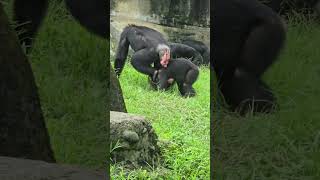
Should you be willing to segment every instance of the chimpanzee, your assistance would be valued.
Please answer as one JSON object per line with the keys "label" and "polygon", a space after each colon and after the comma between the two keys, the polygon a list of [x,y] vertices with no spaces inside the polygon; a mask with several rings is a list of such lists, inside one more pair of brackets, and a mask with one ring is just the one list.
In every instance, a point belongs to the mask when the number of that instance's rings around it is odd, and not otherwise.
{"label": "chimpanzee", "polygon": [[[71,13],[80,23],[82,25],[90,31],[103,38],[107,38],[108,32],[108,25],[107,27],[109,16],[107,10],[108,2],[104,0],[65,0],[66,5]],[[18,36],[22,44],[25,44],[28,50],[32,44],[32,40],[34,37],[46,13],[48,4],[48,0],[14,0],[14,19],[18,24],[17,31],[21,31]]]}
{"label": "chimpanzee", "polygon": [[[187,58],[195,64],[199,66],[199,65],[204,64],[204,62],[203,58],[200,53],[196,49],[191,46],[184,44],[180,43],[176,43],[170,42],[169,45],[170,48],[172,53],[171,54],[172,58],[178,58],[182,57]],[[191,58],[192,57],[194,58]]]}
{"label": "chimpanzee", "polygon": [[195,40],[189,39],[182,41],[181,43],[189,46],[193,48],[200,53],[203,59],[203,63],[201,64],[206,64],[207,66],[210,62],[210,50],[203,42]]}
{"label": "chimpanzee", "polygon": [[[171,57],[172,56],[177,57],[178,54],[181,57],[196,59],[202,59],[201,55],[197,51],[190,47],[185,45],[170,45],[165,39],[161,33],[153,29],[143,26],[131,25],[126,26],[121,34],[116,54],[115,63],[114,62],[115,71],[119,77],[125,64],[125,61],[127,57],[129,44],[134,51],[131,61],[131,63],[136,70],[144,74],[148,75],[154,79],[158,72],[157,70],[163,67],[166,67]],[[154,63],[154,67],[150,66]]]}
{"label": "chimpanzee", "polygon": [[187,97],[191,97],[196,95],[196,93],[193,87],[192,86],[197,79],[199,74],[199,68],[189,60],[184,58],[178,58],[174,59],[170,59],[170,60],[166,68],[162,68],[158,70],[158,73],[155,79],[155,82],[157,82],[158,88],[160,90],[165,90],[170,87],[173,83],[174,81],[177,82],[178,88],[182,96]]}
{"label": "chimpanzee", "polygon": [[212,65],[216,73],[218,80],[218,86],[226,101],[234,111],[240,111],[241,115],[251,110],[254,112],[272,112],[276,106],[276,99],[271,90],[261,79],[261,77],[267,69],[277,58],[284,44],[286,37],[285,27],[280,17],[271,9],[256,0],[223,0],[214,2],[213,9],[213,23],[214,21],[212,46],[213,52],[213,61]]}

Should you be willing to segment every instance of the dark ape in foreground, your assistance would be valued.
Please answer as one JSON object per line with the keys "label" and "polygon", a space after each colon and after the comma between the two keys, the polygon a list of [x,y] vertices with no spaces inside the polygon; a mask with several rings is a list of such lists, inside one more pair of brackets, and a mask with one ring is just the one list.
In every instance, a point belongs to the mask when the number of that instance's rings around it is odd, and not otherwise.
{"label": "dark ape in foreground", "polygon": [[182,45],[183,44],[187,45],[193,48],[200,53],[203,59],[202,65],[203,64],[204,64],[208,65],[210,62],[210,50],[204,43],[200,41],[194,40],[188,39],[190,40],[186,40],[182,41]]}
{"label": "dark ape in foreground", "polygon": [[[32,43],[32,39],[33,39],[46,13],[48,4],[48,0],[14,0],[14,20],[17,22],[18,26],[16,30],[19,31],[19,38],[22,44],[25,44],[29,50]],[[108,28],[107,24],[108,23],[109,16],[106,9],[108,4],[108,2],[104,0],[65,0],[67,7],[71,13],[79,22],[82,25],[90,31],[104,38],[107,38],[107,34]]]}
{"label": "dark ape in foreground", "polygon": [[[134,51],[131,61],[134,68],[141,73],[148,75],[152,77],[156,76],[157,70],[163,67],[166,67],[168,63],[171,56],[177,57],[177,55],[181,57],[191,58],[198,59],[202,59],[201,55],[197,51],[190,47],[185,45],[177,46],[171,46],[165,39],[162,34],[157,31],[147,27],[143,26],[131,25],[126,26],[121,34],[120,39],[117,50],[115,62],[114,66],[117,74],[119,77],[121,73],[125,64],[125,61],[127,57],[129,46],[129,44]],[[154,67],[150,66],[154,63]]]}
{"label": "dark ape in foreground", "polygon": [[285,38],[285,32],[284,25],[280,17],[271,9],[255,0],[225,0],[223,1],[215,1],[213,12],[215,26],[213,30],[213,67],[217,75],[219,87],[226,101],[234,111],[238,111],[242,114],[251,110],[255,112],[269,112],[273,111],[276,103],[276,99],[268,86],[262,82],[261,77],[267,69],[276,59],[280,51],[284,44]]}
{"label": "dark ape in foreground", "polygon": [[195,82],[197,79],[199,74],[199,70],[198,67],[189,60],[184,58],[178,58],[176,59],[171,59],[168,64],[167,68],[163,68],[158,70],[158,74],[156,78],[156,82],[158,82],[158,86],[159,90],[165,90],[171,86],[173,82],[173,79],[176,83],[177,81],[178,88],[182,96],[187,97],[191,97],[196,95],[196,93],[193,87],[192,86]]}

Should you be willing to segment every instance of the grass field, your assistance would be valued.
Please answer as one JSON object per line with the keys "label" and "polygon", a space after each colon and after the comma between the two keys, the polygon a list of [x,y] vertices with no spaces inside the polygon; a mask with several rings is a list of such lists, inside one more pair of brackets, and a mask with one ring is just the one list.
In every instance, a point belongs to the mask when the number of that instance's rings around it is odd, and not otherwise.
{"label": "grass field", "polygon": [[120,80],[128,112],[145,116],[151,121],[160,140],[169,141],[173,143],[167,148],[163,150],[163,155],[166,163],[161,167],[157,168],[153,171],[149,171],[141,170],[133,171],[128,175],[117,166],[112,166],[111,171],[111,176],[115,179],[177,179],[209,179],[210,172],[209,167],[210,160],[209,152],[210,136],[209,138],[210,128],[210,112],[209,108],[210,104],[209,69],[203,66],[200,71],[199,79],[194,85],[198,95],[192,98],[185,98],[181,97],[176,86],[169,91],[165,92],[155,91],[151,89],[148,83],[147,76],[140,74],[127,63],[121,76]]}
{"label": "grass field", "polygon": [[[106,138],[107,138],[106,99],[107,94],[106,87],[107,83],[106,78],[106,72],[108,52],[108,47],[107,42],[92,35],[84,29],[67,14],[63,4],[51,3],[49,13],[40,30],[29,58],[39,90],[42,107],[51,140],[51,144],[58,163],[73,164],[93,168],[101,168],[105,167],[106,153],[108,152]],[[10,14],[10,3],[6,7],[8,14]]]}
{"label": "grass field", "polygon": [[[320,26],[312,22],[299,20],[299,24],[290,23],[286,47],[278,61],[267,73],[264,78],[269,85],[273,88],[280,105],[280,111],[274,114],[240,117],[225,110],[218,112],[213,112],[215,118],[214,174],[217,179],[231,180],[238,179],[274,179],[307,180],[320,179],[320,108],[319,104],[320,96]],[[101,168],[105,166],[105,159],[108,152],[106,138],[108,136],[106,126],[106,68],[108,53],[108,46],[106,42],[88,33],[66,14],[64,6],[51,3],[50,11],[39,33],[32,52],[29,57],[39,89],[41,101],[55,156],[59,163],[75,164],[92,168]],[[200,77],[195,86],[199,96],[186,99],[180,97],[176,88],[168,92],[158,92],[150,89],[146,77],[136,72],[131,66],[127,64],[120,79],[128,111],[132,113],[146,116],[152,123],[160,139],[172,142],[163,152],[165,164],[153,171],[137,170],[127,174],[115,165],[111,167],[112,177],[118,179],[209,179],[209,114],[209,101],[210,97],[209,88],[209,70],[202,67]],[[9,5],[5,4],[10,15]]]}
{"label": "grass field", "polygon": [[214,174],[217,179],[225,180],[244,179],[275,179],[306,180],[320,179],[320,80],[320,25],[306,20],[301,21],[291,21],[299,23],[289,23],[289,27],[286,47],[278,61],[267,73],[264,78],[269,85],[273,88],[280,105],[280,111],[274,114],[242,117],[224,111],[220,112],[215,112],[215,123]]}

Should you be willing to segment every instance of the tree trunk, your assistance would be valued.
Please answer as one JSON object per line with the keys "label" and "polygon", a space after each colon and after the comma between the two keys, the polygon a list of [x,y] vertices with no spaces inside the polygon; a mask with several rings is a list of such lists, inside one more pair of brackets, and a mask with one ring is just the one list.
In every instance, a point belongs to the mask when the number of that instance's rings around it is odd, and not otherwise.
{"label": "tree trunk", "polygon": [[31,159],[42,160],[49,162],[55,162],[54,156],[50,144],[48,133],[45,124],[40,104],[40,102],[34,77],[29,63],[19,44],[18,40],[15,34],[9,26],[8,19],[0,2],[0,155],[25,158]]}
{"label": "tree trunk", "polygon": [[109,95],[110,101],[110,111],[116,111],[123,112],[127,112],[121,88],[118,78],[117,78],[114,70],[110,64],[110,97]]}

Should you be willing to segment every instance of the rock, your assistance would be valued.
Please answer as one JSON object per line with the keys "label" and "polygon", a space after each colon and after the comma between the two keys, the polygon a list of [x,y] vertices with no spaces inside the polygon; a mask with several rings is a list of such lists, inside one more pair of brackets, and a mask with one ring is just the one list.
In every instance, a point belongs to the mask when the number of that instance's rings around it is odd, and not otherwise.
{"label": "rock", "polygon": [[21,159],[3,156],[0,156],[0,179],[3,180],[58,180],[56,179],[63,180],[96,180],[107,179],[106,175],[103,170],[99,171],[89,170],[82,168],[74,167],[67,165],[61,165],[52,163],[48,163],[43,161],[25,159]]}
{"label": "rock", "polygon": [[128,168],[135,168],[147,166],[157,166],[160,159],[160,149],[158,145],[158,138],[153,129],[150,123],[144,117],[125,113],[112,111],[110,113],[110,141],[112,149],[111,156],[113,163],[118,163]]}
{"label": "rock", "polygon": [[[124,140],[125,140],[130,143],[137,143],[139,141],[139,137],[137,133],[132,131],[125,130],[123,133],[123,136]],[[143,131],[142,132],[143,134]]]}
{"label": "rock", "polygon": [[127,112],[124,100],[122,91],[119,80],[116,76],[115,72],[110,63],[110,79],[109,83],[110,83],[109,93],[111,98],[109,98],[107,102],[109,102],[110,108],[107,108],[111,111],[114,111]]}

